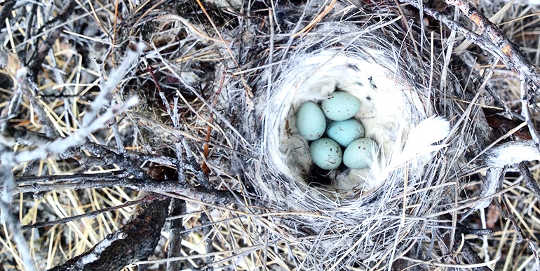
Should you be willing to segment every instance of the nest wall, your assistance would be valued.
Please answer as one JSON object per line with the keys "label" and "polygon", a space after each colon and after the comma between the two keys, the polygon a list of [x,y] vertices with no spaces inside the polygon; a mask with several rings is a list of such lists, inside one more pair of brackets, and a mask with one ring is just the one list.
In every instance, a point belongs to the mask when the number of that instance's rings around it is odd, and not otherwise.
{"label": "nest wall", "polygon": [[[245,177],[258,198],[266,200],[268,209],[280,211],[292,211],[300,214],[273,220],[280,228],[271,230],[271,240],[291,240],[303,247],[306,256],[297,260],[304,266],[316,269],[352,265],[375,266],[405,251],[414,244],[420,247],[429,245],[431,237],[426,235],[427,228],[438,226],[440,222],[428,218],[430,214],[440,212],[451,204],[456,186],[454,177],[462,173],[465,166],[463,155],[471,151],[470,146],[478,142],[478,134],[485,134],[485,120],[480,111],[475,111],[466,119],[456,117],[463,113],[454,98],[466,95],[462,85],[463,80],[444,68],[443,50],[438,43],[432,47],[427,38],[419,50],[402,27],[395,11],[380,9],[373,15],[362,9],[343,11],[336,7],[337,12],[328,16],[307,32],[292,38],[276,33],[273,43],[260,42],[260,47],[245,48],[234,50],[236,59],[245,60],[248,67],[266,67],[245,78],[254,94],[252,100],[247,93],[239,95],[242,84],[238,78],[230,77],[226,92],[222,96],[223,104],[234,105],[246,104],[244,121],[239,125],[239,130],[251,143],[256,158],[242,161]],[[319,101],[337,89],[348,91],[362,100],[365,110],[357,115],[366,126],[366,132],[381,145],[381,158],[370,170],[346,170],[340,173],[333,173],[334,183],[317,186],[319,175],[314,174],[306,141],[296,134],[294,123],[294,114],[299,104],[305,101]],[[294,33],[300,30],[284,21],[278,22],[281,33]],[[309,6],[287,11],[288,16],[301,16]],[[268,46],[281,46],[288,49],[273,52]],[[419,37],[418,29],[410,29],[413,36]],[[237,29],[231,32],[231,36],[242,31]],[[405,218],[404,213],[418,219]]]}

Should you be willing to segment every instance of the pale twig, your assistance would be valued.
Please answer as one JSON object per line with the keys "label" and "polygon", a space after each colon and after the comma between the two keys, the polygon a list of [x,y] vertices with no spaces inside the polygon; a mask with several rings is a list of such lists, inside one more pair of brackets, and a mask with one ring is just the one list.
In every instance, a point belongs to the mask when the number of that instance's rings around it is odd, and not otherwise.
{"label": "pale twig", "polygon": [[2,161],[11,165],[16,165],[25,162],[39,159],[43,159],[51,155],[64,153],[66,151],[70,148],[83,144],[88,136],[95,131],[104,127],[106,122],[116,115],[125,111],[129,108],[135,105],[139,100],[135,97],[131,97],[126,103],[109,108],[104,114],[90,123],[78,130],[74,133],[67,137],[56,140],[48,144],[39,146],[35,150],[19,152],[18,154],[10,153],[2,155]]}
{"label": "pale twig", "polygon": [[31,185],[26,185],[15,187],[12,191],[12,193],[26,193],[31,192],[35,193],[40,192],[56,190],[73,189],[100,188],[117,186],[129,188],[134,190],[158,193],[171,192],[180,194],[187,197],[202,201],[223,204],[228,204],[235,203],[238,201],[226,191],[212,190],[201,188],[194,188],[190,187],[185,184],[179,184],[177,180],[169,181],[156,181],[149,179],[141,179],[123,178],[121,179],[113,180],[109,179],[105,180],[75,180],[71,182],[65,182],[45,184],[35,183]]}
{"label": "pale twig", "polygon": [[117,69],[113,70],[109,76],[109,79],[103,84],[100,87],[101,90],[98,95],[92,103],[89,112],[86,113],[83,119],[82,124],[84,126],[88,126],[94,120],[101,109],[107,106],[110,101],[110,97],[111,93],[114,89],[124,77],[126,73],[130,70],[132,65],[138,58],[145,46],[142,43],[137,45],[136,51],[129,51],[126,57]]}
{"label": "pale twig", "polygon": [[76,220],[84,218],[92,218],[100,214],[114,210],[119,209],[138,204],[147,199],[142,199],[132,201],[119,205],[105,208],[94,211],[84,213],[84,214],[68,217],[52,221],[44,222],[40,222],[32,224],[22,226],[22,230],[26,230],[29,229],[46,227],[55,225],[60,224],[64,224]]}
{"label": "pale twig", "polygon": [[[114,105],[109,108],[101,116],[97,117],[98,112],[107,105],[110,98],[109,92],[122,80],[124,75],[130,67],[140,52],[132,53],[124,61],[120,68],[114,71],[106,82],[97,98],[91,105],[91,109],[86,116],[81,127],[68,137],[55,140],[46,144],[41,144],[32,150],[15,153],[7,151],[2,152],[0,157],[1,163],[4,168],[5,177],[3,181],[3,186],[4,190],[3,197],[7,197],[17,189],[13,186],[12,167],[22,164],[24,162],[45,158],[52,155],[65,153],[68,149],[83,144],[88,136],[94,132],[104,127],[106,123],[115,116],[125,111],[129,108],[137,103],[137,98],[133,97],[127,100],[124,104]],[[20,231],[19,224],[10,214],[9,210],[9,206],[3,199],[0,204],[3,215],[13,235],[23,259],[26,270],[34,270],[27,244]],[[139,52],[143,47],[139,46]],[[23,68],[18,71],[26,70]]]}

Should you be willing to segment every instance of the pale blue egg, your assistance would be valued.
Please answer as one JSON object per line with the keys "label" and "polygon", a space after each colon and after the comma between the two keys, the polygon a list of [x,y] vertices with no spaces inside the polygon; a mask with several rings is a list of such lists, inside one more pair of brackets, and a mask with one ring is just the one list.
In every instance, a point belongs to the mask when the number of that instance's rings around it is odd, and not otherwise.
{"label": "pale blue egg", "polygon": [[376,142],[369,138],[360,138],[350,143],[344,152],[343,157],[343,163],[348,167],[352,169],[361,169],[370,167],[374,159],[373,155],[377,152],[378,147]]}
{"label": "pale blue egg", "polygon": [[342,146],[345,147],[349,145],[353,141],[364,136],[364,128],[362,124],[358,120],[354,119],[350,119],[342,121],[337,121],[333,122],[328,125],[327,133],[328,137],[334,140]]}
{"label": "pale blue egg", "polygon": [[319,167],[326,170],[329,170],[338,168],[342,161],[342,152],[341,148],[338,143],[331,139],[327,138],[321,138],[311,143],[310,147],[310,151],[311,157],[314,163]]}
{"label": "pale blue egg", "polygon": [[360,108],[360,100],[354,96],[346,92],[340,91],[336,91],[330,95],[326,100],[323,100],[321,106],[324,113],[328,119],[336,121],[342,121],[353,117],[357,113]]}
{"label": "pale blue egg", "polygon": [[308,140],[315,140],[319,138],[324,134],[326,127],[326,120],[322,111],[320,107],[316,104],[312,102],[304,102],[300,107],[296,115],[296,126],[298,131],[301,136]]}

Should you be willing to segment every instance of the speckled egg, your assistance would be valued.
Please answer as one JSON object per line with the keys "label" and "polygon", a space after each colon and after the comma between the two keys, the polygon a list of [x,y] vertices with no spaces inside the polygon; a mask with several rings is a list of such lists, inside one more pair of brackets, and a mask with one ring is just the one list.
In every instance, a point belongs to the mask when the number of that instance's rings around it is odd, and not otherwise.
{"label": "speckled egg", "polygon": [[296,126],[298,131],[301,136],[308,140],[315,140],[320,138],[324,134],[326,127],[326,120],[324,115],[320,107],[316,104],[312,102],[304,102],[300,107],[297,112],[296,117]]}
{"label": "speckled egg", "polygon": [[370,167],[373,160],[372,153],[377,153],[377,143],[373,140],[369,138],[360,138],[350,143],[344,152],[343,157],[343,163],[348,167],[352,169],[361,169]]}
{"label": "speckled egg", "polygon": [[355,140],[364,136],[364,128],[362,124],[358,120],[354,119],[349,119],[342,121],[336,121],[329,124],[327,129],[327,133],[328,137],[334,140],[339,144],[344,147],[348,146],[351,142]]}
{"label": "speckled egg", "polygon": [[311,157],[314,163],[319,167],[326,170],[330,170],[338,168],[342,161],[342,151],[338,143],[331,139],[327,138],[321,138],[311,143],[310,147],[310,151]]}
{"label": "speckled egg", "polygon": [[325,100],[323,100],[321,106],[324,113],[328,119],[336,121],[341,121],[346,120],[353,117],[358,111],[360,107],[360,100],[352,95],[346,92],[340,91],[335,91]]}

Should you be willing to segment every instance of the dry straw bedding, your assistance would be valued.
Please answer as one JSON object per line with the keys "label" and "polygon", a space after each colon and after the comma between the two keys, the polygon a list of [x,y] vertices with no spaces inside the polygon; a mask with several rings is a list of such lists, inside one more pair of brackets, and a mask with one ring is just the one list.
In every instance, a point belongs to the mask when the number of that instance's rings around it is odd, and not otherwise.
{"label": "dry straw bedding", "polygon": [[[14,191],[38,192],[64,188],[87,189],[43,192],[42,200],[24,196],[19,208],[26,224],[48,218],[39,212],[69,217],[134,199],[136,195],[129,189],[156,193],[187,201],[182,213],[171,213],[153,258],[134,264],[160,270],[173,264],[160,260],[174,255],[180,267],[252,270],[265,268],[309,270],[375,269],[487,267],[509,270],[536,265],[539,207],[532,187],[520,182],[528,170],[514,164],[539,159],[538,147],[526,136],[527,117],[519,115],[520,79],[534,89],[536,70],[521,69],[497,54],[496,47],[477,46],[485,40],[475,39],[473,45],[461,36],[477,37],[441,22],[443,18],[473,28],[466,16],[449,7],[440,14],[426,6],[426,15],[410,5],[397,8],[396,3],[341,1],[298,3],[285,2],[230,4],[217,1],[190,3],[122,3],[121,11],[112,5],[78,6],[82,11],[62,19],[69,22],[66,36],[55,39],[39,74],[20,58],[23,46],[8,52],[3,70],[13,78],[13,90],[5,89],[4,116],[20,126],[39,133],[41,140],[65,139],[39,145],[34,138],[24,141],[2,138],[2,165],[15,173]],[[322,100],[336,90],[347,91],[360,99],[363,107],[356,117],[364,123],[367,134],[381,145],[378,161],[370,169],[321,172],[312,167],[307,144],[295,130],[294,115],[301,102]],[[29,248],[19,247],[23,242],[1,238],[9,249],[1,255],[15,269],[24,266],[24,250],[32,251],[32,260],[44,270],[83,252],[128,221],[129,213],[124,209],[107,216],[101,215],[31,232],[23,235],[31,244]],[[510,23],[500,25],[508,36],[524,35],[537,21],[533,5],[478,2],[482,12],[496,20]],[[100,174],[101,184],[63,183],[58,187],[32,181],[32,175],[79,174]],[[522,42],[526,58],[538,57],[538,34]],[[500,124],[501,116],[493,117],[493,110],[519,122],[509,128]],[[145,185],[128,180],[145,176],[164,182]],[[179,254],[165,253],[180,236]],[[67,96],[54,96],[55,85],[63,84]],[[5,48],[22,41],[6,38]],[[121,170],[122,183],[109,172]],[[109,178],[120,187],[112,188],[102,179]],[[523,177],[503,174],[521,169]],[[23,120],[14,121],[10,110],[15,110]],[[28,152],[7,151],[29,145]],[[20,99],[23,109],[11,108]],[[107,148],[86,145],[87,140]],[[90,60],[71,61],[81,55]],[[14,22],[31,24],[18,17]],[[68,250],[63,257],[56,250]],[[185,230],[176,232],[172,224]],[[171,181],[188,183],[183,187]],[[61,211],[68,206],[76,211]]]}

